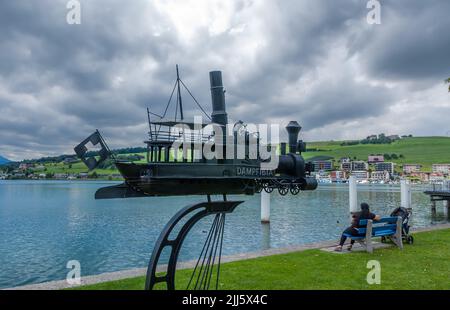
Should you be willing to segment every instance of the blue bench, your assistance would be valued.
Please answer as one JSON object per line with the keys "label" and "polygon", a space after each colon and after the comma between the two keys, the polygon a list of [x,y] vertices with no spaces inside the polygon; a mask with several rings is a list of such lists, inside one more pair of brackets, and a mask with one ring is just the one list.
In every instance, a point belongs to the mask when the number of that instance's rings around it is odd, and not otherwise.
{"label": "blue bench", "polygon": [[360,228],[354,228],[358,231],[358,235],[347,234],[343,234],[347,237],[360,243],[365,248],[367,252],[372,253],[373,249],[372,238],[377,237],[386,237],[390,239],[401,249],[403,249],[402,236],[402,217],[384,217],[377,221],[369,220],[364,219],[359,221],[359,226],[367,226]]}

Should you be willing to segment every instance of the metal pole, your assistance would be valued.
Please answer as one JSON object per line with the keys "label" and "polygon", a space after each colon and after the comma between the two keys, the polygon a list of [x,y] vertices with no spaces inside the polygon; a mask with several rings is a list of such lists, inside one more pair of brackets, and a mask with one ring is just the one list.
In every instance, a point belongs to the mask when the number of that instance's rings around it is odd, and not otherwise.
{"label": "metal pole", "polygon": [[262,225],[261,224],[262,232],[262,248],[263,250],[270,249],[270,225],[266,224]]}
{"label": "metal pole", "polygon": [[351,215],[356,212],[358,211],[357,204],[357,190],[356,177],[354,176],[350,176],[349,181],[349,210]]}
{"label": "metal pole", "polygon": [[180,80],[179,73],[178,64],[176,65],[177,81],[178,101],[180,110],[180,114],[181,120],[184,120],[183,110],[182,101],[180,86]]}
{"label": "metal pole", "polygon": [[411,208],[411,193],[410,184],[406,179],[402,179],[404,180],[401,180],[401,207],[408,208],[406,209]]}
{"label": "metal pole", "polygon": [[263,190],[261,192],[261,222],[264,223],[270,223],[270,194]]}
{"label": "metal pole", "polygon": [[436,217],[436,201],[432,200],[431,203],[431,213],[432,217]]}
{"label": "metal pole", "polygon": [[[442,192],[444,192],[448,190],[448,185],[446,180],[443,180],[442,187]],[[445,200],[443,200],[443,202],[444,210],[447,206],[447,201]]]}
{"label": "metal pole", "polygon": [[450,220],[450,200],[447,200],[447,209],[446,207],[447,211],[447,219]]}

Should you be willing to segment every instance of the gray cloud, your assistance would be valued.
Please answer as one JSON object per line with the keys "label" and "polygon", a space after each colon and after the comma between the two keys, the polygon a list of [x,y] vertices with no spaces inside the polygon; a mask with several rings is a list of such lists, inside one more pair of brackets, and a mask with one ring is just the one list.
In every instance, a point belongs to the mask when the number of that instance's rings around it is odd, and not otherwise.
{"label": "gray cloud", "polygon": [[[179,62],[183,79],[206,109],[210,110],[208,70],[223,70],[229,117],[250,122],[278,122],[283,125],[292,118],[302,122],[306,139],[334,139],[363,136],[376,130],[382,132],[443,135],[449,128],[444,130],[450,106],[443,79],[448,77],[450,40],[446,33],[450,27],[450,22],[446,15],[450,9],[449,1],[382,1],[382,25],[366,24],[366,1],[226,1],[153,1],[135,0],[128,3],[116,0],[82,1],[82,25],[66,24],[66,0],[38,0],[0,1],[0,155],[18,159],[71,152],[71,147],[97,127],[102,130],[112,147],[141,145],[146,136],[146,106],[161,114],[173,87],[175,64]],[[193,102],[185,96],[186,115],[198,113]],[[416,113],[414,125],[399,120],[412,111]],[[437,128],[424,114],[435,115],[435,124],[444,124]]]}

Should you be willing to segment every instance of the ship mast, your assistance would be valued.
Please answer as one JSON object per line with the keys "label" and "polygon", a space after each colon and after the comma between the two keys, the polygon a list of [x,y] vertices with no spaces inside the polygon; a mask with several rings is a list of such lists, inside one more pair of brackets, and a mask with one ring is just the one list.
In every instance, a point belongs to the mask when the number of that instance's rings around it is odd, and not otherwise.
{"label": "ship mast", "polygon": [[182,101],[180,85],[180,81],[179,73],[178,64],[176,65],[177,81],[177,86],[178,100],[180,112],[181,121],[182,120],[184,119],[183,110]]}

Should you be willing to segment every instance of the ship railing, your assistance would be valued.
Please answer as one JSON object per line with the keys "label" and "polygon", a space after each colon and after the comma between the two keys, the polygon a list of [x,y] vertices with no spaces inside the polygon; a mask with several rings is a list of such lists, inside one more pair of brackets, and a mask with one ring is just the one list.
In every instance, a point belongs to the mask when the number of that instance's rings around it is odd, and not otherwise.
{"label": "ship railing", "polygon": [[188,143],[204,143],[212,140],[212,135],[207,135],[193,132],[185,133],[181,132],[177,133],[174,133],[170,131],[162,131],[157,132],[153,132],[149,133],[149,142],[172,142],[172,143],[176,141]]}

